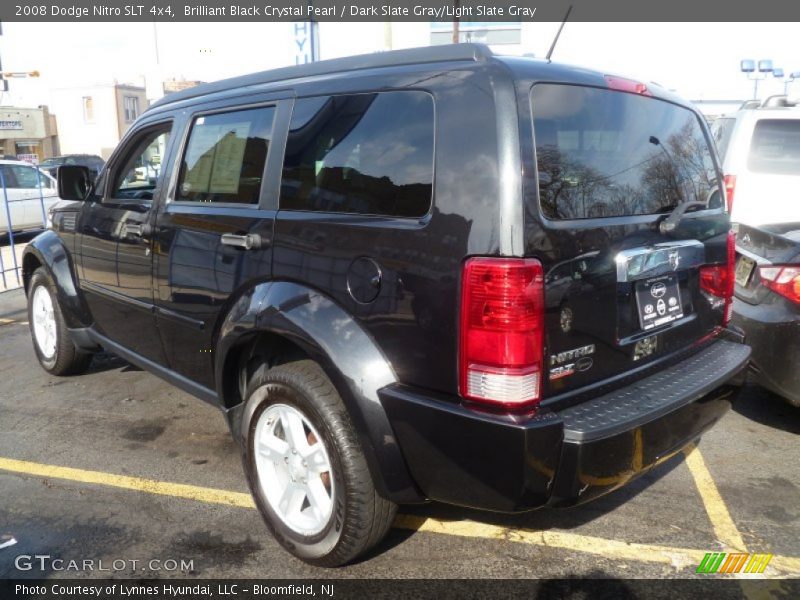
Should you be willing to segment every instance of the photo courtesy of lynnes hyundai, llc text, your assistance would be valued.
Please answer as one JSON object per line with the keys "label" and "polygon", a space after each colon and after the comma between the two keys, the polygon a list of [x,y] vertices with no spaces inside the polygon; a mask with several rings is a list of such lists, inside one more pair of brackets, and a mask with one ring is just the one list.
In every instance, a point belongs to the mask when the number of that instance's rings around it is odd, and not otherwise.
{"label": "photo courtesy of lynnes hyundai, llc text", "polygon": [[335,567],[354,559],[384,538],[399,505],[436,501],[504,513],[578,504],[612,491],[695,441],[723,415],[740,388],[750,349],[730,326],[735,244],[721,189],[722,177],[706,123],[691,105],[658,86],[536,59],[499,57],[482,45],[460,44],[330,60],[224,80],[171,94],[140,115],[92,184],[85,167],[64,165],[58,169],[59,193],[69,202],[54,209],[53,226],[26,247],[23,269],[34,348],[44,370],[60,375],[81,373],[102,347],[222,409],[239,448],[254,500],[272,533],[288,551],[313,564]]}

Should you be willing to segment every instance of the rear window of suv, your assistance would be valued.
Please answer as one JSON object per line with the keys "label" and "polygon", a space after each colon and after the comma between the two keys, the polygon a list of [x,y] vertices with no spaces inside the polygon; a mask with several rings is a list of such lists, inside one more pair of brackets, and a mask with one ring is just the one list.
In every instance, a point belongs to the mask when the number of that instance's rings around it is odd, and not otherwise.
{"label": "rear window of suv", "polygon": [[669,211],[681,202],[698,201],[715,207],[721,204],[716,170],[708,140],[695,113],[672,103],[650,97],[605,89],[563,84],[538,84],[533,86],[531,95],[541,208],[545,217],[552,219],[575,219],[645,215]]}
{"label": "rear window of suv", "polygon": [[748,161],[748,169],[754,172],[769,174],[800,175],[800,119],[762,119],[756,123],[751,143]]}

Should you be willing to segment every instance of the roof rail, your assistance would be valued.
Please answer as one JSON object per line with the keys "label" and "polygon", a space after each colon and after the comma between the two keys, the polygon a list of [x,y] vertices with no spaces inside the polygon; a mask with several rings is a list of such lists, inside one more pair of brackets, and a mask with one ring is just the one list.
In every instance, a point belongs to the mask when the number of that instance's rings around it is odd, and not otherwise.
{"label": "roof rail", "polygon": [[489,59],[494,55],[487,45],[472,43],[461,43],[406,49],[352,56],[280,68],[222,80],[197,86],[169,94],[152,104],[148,110],[199,96],[231,89],[292,79],[339,72],[423,63],[458,61],[480,61]]}
{"label": "roof rail", "polygon": [[786,107],[790,106],[787,96],[784,94],[779,95],[773,95],[766,98],[761,105],[762,108],[767,108]]}

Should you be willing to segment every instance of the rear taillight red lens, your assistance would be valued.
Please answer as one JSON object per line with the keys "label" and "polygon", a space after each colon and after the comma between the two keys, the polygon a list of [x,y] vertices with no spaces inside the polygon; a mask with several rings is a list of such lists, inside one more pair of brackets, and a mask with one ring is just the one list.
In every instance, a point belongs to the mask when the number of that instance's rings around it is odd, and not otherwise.
{"label": "rear taillight red lens", "polygon": [[759,273],[761,280],[761,284],[773,291],[797,304],[800,304],[800,267],[796,266],[777,266],[771,265],[759,267]]}
{"label": "rear taillight red lens", "polygon": [[732,213],[732,209],[734,200],[735,189],[736,183],[736,175],[724,175],[724,182],[726,201],[728,213]]}
{"label": "rear taillight red lens", "polygon": [[461,396],[469,400],[513,410],[532,409],[540,401],[543,354],[544,285],[542,264],[534,259],[502,258],[470,258],[463,266],[460,325],[459,383]]}
{"label": "rear taillight red lens", "polygon": [[723,325],[727,326],[731,320],[735,275],[735,232],[729,231],[727,239],[727,260],[725,264],[704,266],[700,268],[700,283],[701,289],[710,294],[724,300],[724,312]]}

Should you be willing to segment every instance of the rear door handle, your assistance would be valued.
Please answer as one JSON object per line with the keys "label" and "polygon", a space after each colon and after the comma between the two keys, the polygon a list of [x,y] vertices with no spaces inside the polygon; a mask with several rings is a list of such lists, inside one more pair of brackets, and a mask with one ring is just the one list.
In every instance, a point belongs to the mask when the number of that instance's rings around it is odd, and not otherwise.
{"label": "rear door handle", "polygon": [[148,223],[143,224],[127,223],[124,226],[124,231],[126,235],[131,235],[139,237],[148,236],[152,233],[152,227]]}
{"label": "rear door handle", "polygon": [[221,235],[221,243],[225,245],[236,247],[248,250],[253,249],[258,249],[262,247],[263,241],[260,235],[256,234],[234,234],[229,233]]}

